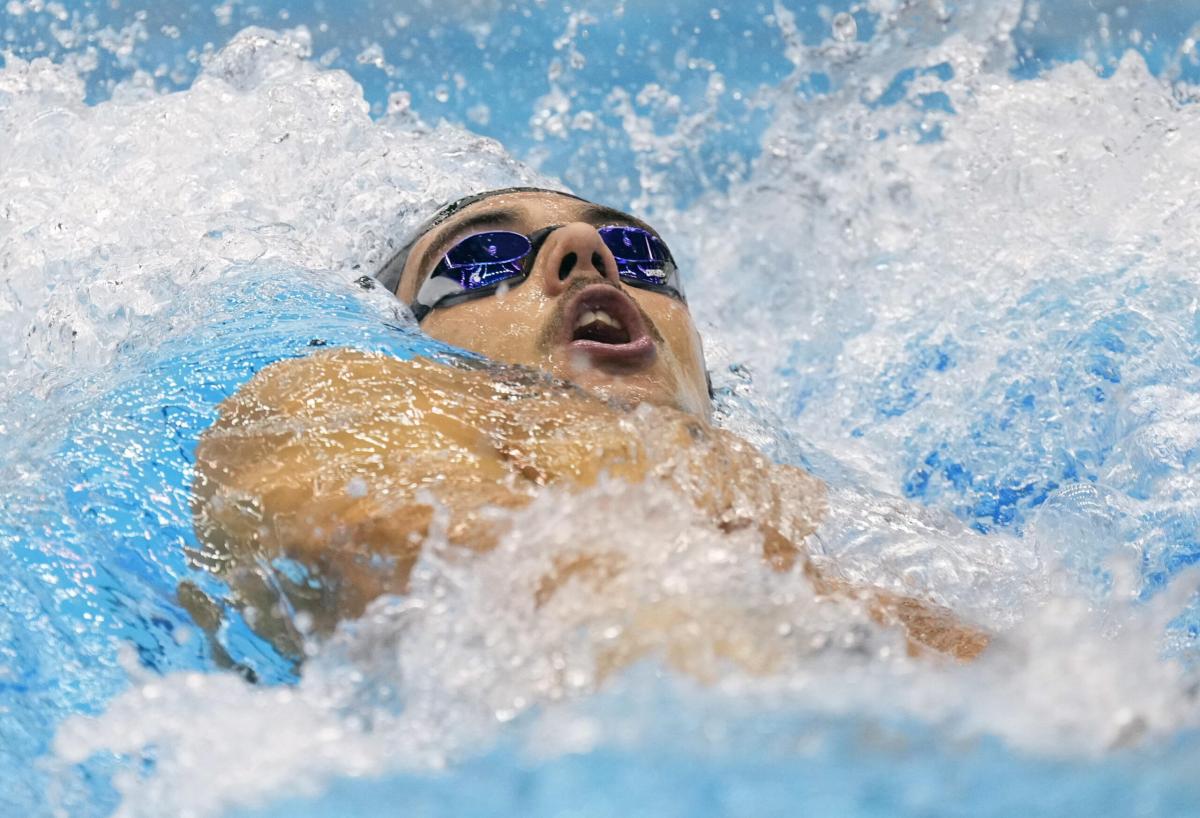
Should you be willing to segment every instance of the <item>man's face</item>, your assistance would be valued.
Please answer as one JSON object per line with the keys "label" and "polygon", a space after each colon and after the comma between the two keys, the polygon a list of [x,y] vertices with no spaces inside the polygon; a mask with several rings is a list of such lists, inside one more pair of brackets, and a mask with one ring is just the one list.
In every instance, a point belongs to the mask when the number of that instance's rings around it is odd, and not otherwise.
{"label": "man's face", "polygon": [[450,248],[471,234],[488,231],[510,231],[526,235],[556,225],[540,247],[528,278],[491,295],[432,310],[422,321],[422,329],[435,339],[485,355],[497,361],[535,367],[604,395],[626,401],[670,405],[705,417],[710,409],[700,340],[685,304],[667,294],[627,286],[618,278],[616,261],[596,230],[609,225],[636,226],[654,232],[648,225],[615,211],[555,193],[522,191],[497,195],[468,205],[421,237],[412,247],[396,294],[410,305],[426,277]]}

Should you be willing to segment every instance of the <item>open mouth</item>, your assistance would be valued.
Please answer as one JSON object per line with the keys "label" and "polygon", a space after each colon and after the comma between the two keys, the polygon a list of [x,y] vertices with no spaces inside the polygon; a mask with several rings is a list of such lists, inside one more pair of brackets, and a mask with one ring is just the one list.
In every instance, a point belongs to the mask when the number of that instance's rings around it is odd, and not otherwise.
{"label": "open mouth", "polygon": [[602,363],[606,362],[630,365],[645,365],[653,360],[656,350],[643,318],[630,298],[615,287],[605,284],[597,284],[582,289],[569,304],[566,311],[568,335],[564,340],[572,352],[585,356],[589,362]]}
{"label": "open mouth", "polygon": [[602,344],[612,345],[627,344],[631,339],[628,331],[621,322],[614,318],[602,308],[586,308],[576,320],[572,340],[581,340],[592,341]]}

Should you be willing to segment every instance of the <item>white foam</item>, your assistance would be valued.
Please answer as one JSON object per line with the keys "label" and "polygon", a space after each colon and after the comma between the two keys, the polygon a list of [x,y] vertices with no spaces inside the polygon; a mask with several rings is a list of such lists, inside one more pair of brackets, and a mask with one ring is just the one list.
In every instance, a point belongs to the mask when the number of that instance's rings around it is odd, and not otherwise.
{"label": "white foam", "polygon": [[345,72],[321,70],[309,60],[309,36],[304,29],[281,33],[249,28],[220,50],[186,92],[162,95],[138,89],[137,81],[118,88],[109,102],[84,106],[82,79],[67,66],[10,58],[0,76],[0,209],[0,272],[7,284],[0,294],[0,348],[5,349],[5,383],[43,373],[84,372],[105,364],[121,342],[148,328],[165,305],[190,297],[236,262],[277,259],[346,278],[369,272],[437,204],[482,187],[546,181],[509,157],[497,144],[444,123],[429,128],[410,114],[372,122],[360,88]]}
{"label": "white foam", "polygon": [[[1181,667],[1158,656],[1162,629],[1200,580],[1194,573],[1151,608],[1131,608],[1127,591],[1099,609],[1080,597],[1042,594],[980,661],[971,666],[908,657],[899,633],[880,630],[860,606],[816,601],[803,576],[769,569],[757,533],[720,534],[666,490],[608,481],[578,496],[549,493],[511,517],[512,529],[494,551],[474,558],[438,544],[437,533],[418,566],[408,596],[379,600],[362,620],[348,624],[311,659],[298,686],[287,689],[258,688],[226,675],[191,674],[141,679],[98,718],[74,717],[59,732],[55,744],[59,762],[70,764],[103,749],[155,759],[153,776],[121,775],[121,818],[180,813],[204,817],[281,794],[302,795],[321,791],[331,778],[439,768],[490,747],[506,724],[522,717],[536,753],[581,752],[610,741],[632,742],[656,726],[588,720],[585,704],[597,689],[619,683],[604,672],[610,657],[626,650],[658,658],[670,673],[705,681],[713,713],[747,707],[886,718],[908,715],[942,727],[948,737],[991,733],[1031,752],[1088,755],[1161,737],[1200,722]],[[539,606],[539,590],[558,559],[583,554],[621,559],[624,569],[609,583],[572,580]],[[918,520],[893,509],[893,529]],[[617,518],[625,522],[620,537],[609,533]],[[559,736],[552,744],[537,743],[547,733]],[[642,673],[639,684],[664,684]]]}

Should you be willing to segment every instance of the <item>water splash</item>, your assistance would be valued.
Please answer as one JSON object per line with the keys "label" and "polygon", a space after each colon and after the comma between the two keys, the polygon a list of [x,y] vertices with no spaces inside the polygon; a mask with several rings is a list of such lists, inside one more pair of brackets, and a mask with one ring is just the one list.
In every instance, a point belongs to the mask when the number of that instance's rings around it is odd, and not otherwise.
{"label": "water splash", "polygon": [[[609,483],[580,498],[550,497],[513,518],[517,536],[467,566],[428,553],[411,596],[384,602],[320,650],[295,689],[254,688],[223,674],[155,676],[108,668],[132,687],[105,707],[114,687],[80,696],[100,717],[71,720],[56,739],[58,802],[65,814],[83,814],[92,786],[73,764],[108,750],[127,756],[82,768],[113,779],[118,814],[211,813],[319,791],[334,781],[448,767],[515,736],[549,756],[619,747],[644,760],[664,746],[664,706],[637,708],[638,694],[679,704],[712,732],[711,747],[758,750],[751,711],[784,721],[793,776],[797,746],[821,733],[799,717],[915,720],[943,742],[1000,736],[1012,757],[1109,758],[1122,747],[1162,747],[1196,722],[1194,612],[1174,622],[1195,591],[1197,414],[1198,373],[1195,117],[1184,49],[1175,69],[1130,53],[1115,64],[1074,62],[1018,79],[1030,5],[878,3],[850,10],[858,36],[824,18],[814,39],[802,10],[777,3],[771,16],[792,74],[757,98],[766,129],[754,163],[713,162],[702,153],[729,124],[730,66],[686,54],[706,80],[698,97],[671,80],[593,107],[576,92],[602,60],[585,42],[586,16],[557,30],[563,61],[552,78],[571,107],[547,99],[546,144],[556,123],[585,145],[574,165],[530,150],[530,159],[655,211],[690,266],[693,307],[708,329],[724,423],[786,461],[809,463],[832,483],[834,514],[818,534],[823,556],[854,579],[939,599],[1003,633],[997,649],[971,669],[916,662],[859,611],[822,609],[805,585],[763,569],[752,538],[715,537],[668,498]],[[93,401],[114,385],[105,373],[211,321],[217,284],[239,285],[248,265],[283,275],[302,267],[328,283],[352,280],[385,255],[431,205],[470,189],[547,180],[497,147],[452,125],[424,123],[400,89],[391,114],[375,120],[356,81],[311,59],[315,34],[249,29],[212,54],[186,92],[158,97],[154,80],[135,75],[94,106],[87,65],[7,56],[0,80],[0,190],[0,340],[6,349],[4,439],[15,513],[44,506],[42,463],[79,379]],[[24,654],[57,660],[57,625],[111,610],[95,600],[96,574],[115,570],[117,592],[144,588],[92,551],[38,539],[6,588],[6,673],[19,678]],[[613,597],[579,585],[538,616],[528,601],[547,560],[563,550],[562,522],[603,532],[618,515],[626,524],[618,545],[632,566]],[[598,658],[641,628],[649,663],[601,684]],[[842,771],[873,749],[853,742],[809,751]],[[616,145],[633,158],[603,179],[638,178],[629,188],[604,188],[596,173]],[[730,661],[704,640],[723,627],[755,650]],[[72,710],[72,690],[58,690],[46,722]],[[35,413],[17,393],[34,387],[53,402]],[[5,521],[12,530],[65,513],[57,504],[39,516]],[[136,31],[112,52],[136,59]],[[65,584],[58,596],[42,587],[43,573]],[[144,582],[148,599],[173,591]]]}
{"label": "water splash", "polygon": [[9,386],[50,373],[94,371],[108,363],[117,347],[156,328],[155,316],[184,293],[197,298],[234,263],[277,260],[351,279],[372,270],[432,207],[478,186],[548,182],[512,160],[496,144],[444,123],[432,128],[411,117],[372,121],[358,85],[344,72],[322,70],[308,60],[310,37],[304,29],[283,33],[248,28],[214,56],[187,92],[165,96],[119,91],[110,103],[85,106],[81,79],[69,68],[40,59],[28,63],[15,58],[3,69],[0,130],[10,136],[0,148],[0,184],[14,193],[5,203],[0,268],[7,282],[0,313],[0,342],[7,351],[5,381]]}
{"label": "water splash", "polygon": [[[73,718],[56,737],[59,759],[70,764],[106,748],[142,760],[154,770],[146,776],[129,772],[117,780],[123,818],[187,811],[196,816],[219,815],[235,807],[259,804],[286,783],[292,796],[320,793],[336,777],[374,778],[400,772],[452,768],[495,742],[506,725],[515,721],[533,751],[550,757],[616,743],[654,746],[659,724],[624,721],[620,697],[601,718],[617,722],[585,729],[591,697],[604,688],[664,684],[640,672],[624,683],[611,670],[637,656],[650,656],[668,679],[698,679],[709,685],[682,694],[685,706],[703,706],[714,729],[732,730],[750,703],[788,719],[799,712],[894,720],[907,715],[939,726],[945,741],[966,740],[982,732],[1039,753],[1092,755],[1161,738],[1198,721],[1195,697],[1180,666],[1160,661],[1158,635],[1200,583],[1194,573],[1148,608],[1130,607],[1128,589],[1098,610],[1079,597],[1044,595],[977,665],[966,667],[909,657],[898,634],[879,630],[860,607],[817,601],[802,576],[773,572],[762,559],[757,534],[720,535],[668,493],[608,481],[581,495],[548,494],[514,516],[510,533],[494,551],[475,559],[433,543],[417,568],[409,595],[379,600],[362,620],[349,624],[314,656],[296,688],[255,688],[229,676],[192,674],[143,679],[97,718]],[[572,581],[539,606],[539,590],[558,559],[583,553],[621,557],[625,568],[614,582]],[[620,539],[606,536],[617,513],[632,523]]]}

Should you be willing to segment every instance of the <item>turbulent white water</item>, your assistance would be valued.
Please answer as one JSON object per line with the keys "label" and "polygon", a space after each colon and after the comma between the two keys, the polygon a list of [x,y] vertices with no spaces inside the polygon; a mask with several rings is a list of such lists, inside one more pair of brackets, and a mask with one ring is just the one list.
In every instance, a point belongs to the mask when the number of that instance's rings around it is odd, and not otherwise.
{"label": "turbulent white water", "polygon": [[[1200,521],[1200,200],[1200,108],[1131,53],[1108,79],[1075,62],[1023,81],[1007,74],[1020,3],[960,8],[948,30],[926,6],[879,2],[880,32],[866,43],[835,36],[819,47],[792,46],[796,75],[774,92],[762,154],[743,180],[681,209],[647,197],[689,275],[689,296],[706,336],[726,424],[781,458],[806,458],[831,480],[831,514],[813,546],[851,578],[938,599],[1000,633],[996,646],[972,667],[908,658],[899,639],[852,606],[817,603],[802,577],[772,573],[752,532],[719,536],[667,494],[610,481],[580,496],[549,496],[514,515],[513,532],[496,551],[465,562],[431,545],[407,597],[382,601],[315,653],[296,688],[255,688],[228,674],[142,676],[98,718],[72,718],[56,738],[53,767],[105,750],[155,757],[153,773],[119,772],[120,815],[216,815],[226,808],[320,787],[332,777],[441,766],[486,748],[515,719],[540,753],[566,753],[637,738],[638,725],[599,723],[584,712],[589,696],[629,682],[600,677],[605,655],[634,646],[657,658],[684,698],[823,713],[916,717],[958,737],[991,733],[1026,751],[1089,756],[1200,725],[1192,677],[1163,653],[1166,624],[1185,609],[1200,578],[1184,569],[1146,605],[1136,599]],[[548,181],[494,144],[449,125],[428,126],[403,109],[373,121],[354,81],[310,62],[307,32],[246,31],[218,52],[187,91],[158,96],[133,80],[98,105],[83,104],[83,81],[72,67],[11,58],[0,76],[0,348],[7,351],[4,390],[49,390],[206,321],[205,287],[253,263],[282,262],[350,280],[371,269],[436,204],[470,190]],[[613,588],[570,585],[539,611],[533,593],[556,554],[616,550],[629,566]],[[668,184],[679,133],[658,139],[629,118],[630,139],[646,139],[640,171]],[[980,511],[991,492],[1028,483],[1050,498]],[[828,71],[834,90],[815,99],[794,90],[811,70]],[[735,663],[711,653],[714,632],[745,649]],[[904,68],[917,69],[895,101],[878,102]],[[1194,659],[1194,644],[1176,633],[1172,655]],[[10,435],[26,421],[0,417]]]}
{"label": "turbulent white water", "polygon": [[[1196,722],[1195,705],[1179,666],[1159,661],[1159,633],[1185,601],[1178,593],[1136,613],[1118,601],[1098,611],[1067,595],[1045,596],[972,668],[908,658],[898,634],[881,632],[855,606],[818,603],[801,577],[775,574],[759,559],[761,544],[753,535],[722,537],[678,506],[676,498],[610,482],[579,497],[550,495],[517,515],[515,530],[492,554],[465,562],[434,547],[418,570],[410,596],[384,601],[322,648],[295,689],[254,688],[231,676],[193,674],[143,679],[98,719],[73,719],[56,738],[59,758],[70,763],[104,748],[138,756],[152,747],[157,772],[147,780],[128,772],[117,780],[124,799],[119,815],[214,814],[234,804],[255,804],[269,793],[320,791],[331,775],[377,775],[390,770],[439,768],[491,744],[501,726],[536,707],[548,708],[522,733],[538,755],[585,751],[604,742],[633,742],[656,725],[616,720],[608,727],[586,712],[587,697],[604,685],[621,687],[621,680],[597,678],[605,657],[634,645],[663,656],[666,666],[713,687],[703,694],[709,707],[803,707],[822,713],[886,718],[905,713],[946,725],[948,738],[989,732],[1028,749],[1052,754],[1091,754],[1157,738]],[[534,606],[535,592],[557,556],[582,553],[620,554],[628,566],[617,582],[602,589],[570,583],[545,607]],[[712,642],[723,638],[742,647],[736,662],[713,652]],[[618,514],[624,522],[620,540],[607,536]]]}
{"label": "turbulent white water", "polygon": [[7,350],[9,383],[43,372],[86,372],[107,362],[121,343],[154,325],[154,316],[223,274],[234,263],[277,260],[351,277],[373,270],[415,219],[435,205],[475,188],[545,180],[510,159],[498,145],[447,125],[428,128],[399,114],[382,122],[372,122],[358,85],[344,72],[322,70],[310,60],[308,33],[246,30],[210,61],[187,93],[158,96],[132,83],[118,87],[112,100],[95,106],[84,105],[84,81],[70,69],[41,59],[29,63],[13,58],[0,76],[0,183],[6,191],[0,264],[6,283],[0,307],[0,347]]}

